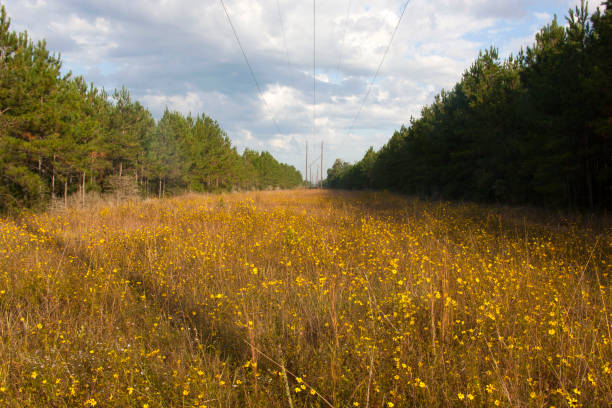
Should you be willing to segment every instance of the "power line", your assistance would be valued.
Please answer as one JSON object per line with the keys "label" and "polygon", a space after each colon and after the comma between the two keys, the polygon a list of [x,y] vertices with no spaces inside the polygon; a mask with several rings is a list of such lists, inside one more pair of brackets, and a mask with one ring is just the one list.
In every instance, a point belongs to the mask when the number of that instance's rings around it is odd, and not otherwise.
{"label": "power line", "polygon": [[341,63],[343,56],[343,48],[346,36],[346,34],[348,26],[348,20],[349,18],[352,1],[353,0],[349,0],[348,3],[347,11],[345,21],[343,34],[339,49],[339,56],[336,70],[339,74],[340,70]]}
{"label": "power line", "polygon": [[407,0],[405,3],[399,18],[383,56],[374,76],[373,77],[368,87],[367,91],[360,107],[348,130],[349,135],[353,128],[358,118],[361,113],[364,106],[371,91],[373,85],[376,80],[382,66],[385,60],[394,38],[396,33],[397,32],[410,0]]}
{"label": "power line", "polygon": [[273,113],[264,97],[260,86],[256,78],[253,70],[243,46],[240,40],[237,32],[231,20],[230,16],[226,7],[223,0],[220,0],[220,2],[224,10],[224,11],[239,47],[240,48],[245,61],[248,67],[252,78],[257,88],[259,95],[267,109],[270,113],[276,129],[278,133],[282,133],[275,118]]}
{"label": "power line", "polygon": [[276,0],[280,24],[283,37],[283,41],[285,49],[287,62],[288,69],[291,70],[292,66],[290,60],[289,53],[284,25],[282,15],[280,3],[280,0]]}
{"label": "power line", "polygon": [[313,0],[313,139],[316,135],[316,0]]}

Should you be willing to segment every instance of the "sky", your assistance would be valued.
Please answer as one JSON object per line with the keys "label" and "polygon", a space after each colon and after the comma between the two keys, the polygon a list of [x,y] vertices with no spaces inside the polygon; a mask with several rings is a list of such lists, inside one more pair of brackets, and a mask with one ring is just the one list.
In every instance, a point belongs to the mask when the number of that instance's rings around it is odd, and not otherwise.
{"label": "sky", "polygon": [[[581,0],[410,0],[378,76],[373,82],[404,6],[406,0],[317,0],[313,16],[313,0],[223,0],[250,63],[261,93],[253,80],[219,0],[0,0],[6,8],[14,30],[27,31],[35,41],[45,39],[49,50],[61,54],[64,72],[80,75],[100,88],[111,90],[125,86],[158,120],[166,108],[194,115],[204,113],[218,121],[238,149],[268,150],[279,160],[293,165],[304,173],[306,140],[310,145],[310,159],[315,158],[324,142],[324,169],[330,168],[336,158],[351,162],[359,160],[371,145],[377,150],[404,124],[414,117],[443,89],[451,89],[482,50],[495,45],[505,57],[533,43],[536,32],[556,15],[562,23],[569,9]],[[590,1],[592,10],[600,1]]]}

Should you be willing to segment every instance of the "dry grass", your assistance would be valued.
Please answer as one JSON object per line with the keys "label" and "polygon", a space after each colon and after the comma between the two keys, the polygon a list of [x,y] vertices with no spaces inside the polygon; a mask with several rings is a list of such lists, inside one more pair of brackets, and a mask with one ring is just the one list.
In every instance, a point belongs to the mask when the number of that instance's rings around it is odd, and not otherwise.
{"label": "dry grass", "polygon": [[579,220],[526,218],[514,210],[423,202],[382,193],[333,193],[317,191],[291,191],[183,197],[33,214],[19,221],[0,220],[0,405],[14,407],[118,406],[123,407],[252,407],[557,406],[607,406],[612,397],[610,253],[612,242],[609,226],[594,228]]}

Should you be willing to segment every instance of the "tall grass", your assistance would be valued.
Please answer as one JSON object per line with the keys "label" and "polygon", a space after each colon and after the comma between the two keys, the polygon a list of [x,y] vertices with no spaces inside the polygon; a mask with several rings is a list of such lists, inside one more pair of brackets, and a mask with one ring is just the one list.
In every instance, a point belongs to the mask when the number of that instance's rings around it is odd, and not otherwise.
{"label": "tall grass", "polygon": [[578,219],[509,209],[413,200],[390,194],[295,191],[183,197],[53,211],[0,222],[0,405],[15,407],[115,406],[128,407],[250,407],[557,406],[607,406],[612,397],[612,371],[610,263],[611,229],[603,218],[596,225]]}

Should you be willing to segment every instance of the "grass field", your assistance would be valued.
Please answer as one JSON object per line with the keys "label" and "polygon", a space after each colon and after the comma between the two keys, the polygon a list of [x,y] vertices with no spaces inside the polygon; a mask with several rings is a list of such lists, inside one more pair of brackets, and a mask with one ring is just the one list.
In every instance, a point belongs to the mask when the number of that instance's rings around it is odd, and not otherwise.
{"label": "grass field", "polygon": [[318,191],[289,191],[181,197],[27,215],[21,220],[0,220],[0,406],[19,407],[414,407],[423,406],[604,407],[612,400],[611,271],[612,230],[606,221],[569,218],[525,210],[415,200],[384,193],[345,193]]}

